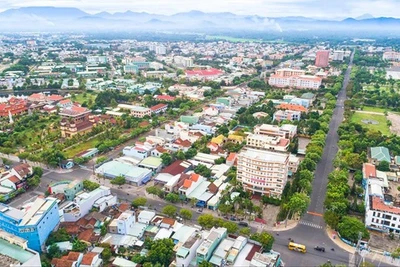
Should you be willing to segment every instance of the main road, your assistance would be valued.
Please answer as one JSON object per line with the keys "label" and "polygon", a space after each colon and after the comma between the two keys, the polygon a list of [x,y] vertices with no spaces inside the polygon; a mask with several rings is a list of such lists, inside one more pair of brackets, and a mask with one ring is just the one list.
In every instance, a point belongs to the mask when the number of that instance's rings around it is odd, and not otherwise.
{"label": "main road", "polygon": [[[311,202],[305,215],[300,220],[298,225],[294,228],[284,232],[280,232],[279,236],[275,236],[276,241],[274,247],[276,250],[280,251],[287,266],[318,266],[330,260],[333,264],[344,264],[348,266],[354,264],[349,262],[350,258],[349,253],[336,246],[334,242],[328,237],[325,230],[326,226],[322,216],[324,209],[323,202],[324,204],[329,173],[333,171],[333,161],[338,150],[338,144],[339,138],[338,133],[338,129],[344,118],[344,102],[346,99],[346,90],[350,77],[354,53],[352,53],[349,65],[344,77],[343,85],[337,97],[337,101],[329,127],[326,139],[326,143],[322,157],[316,168],[311,197]],[[308,250],[307,254],[300,254],[283,249],[288,243],[288,238],[292,238],[296,242],[301,243],[307,246]],[[326,247],[326,253],[318,252],[312,248],[317,245]],[[330,250],[334,247],[334,251]]]}

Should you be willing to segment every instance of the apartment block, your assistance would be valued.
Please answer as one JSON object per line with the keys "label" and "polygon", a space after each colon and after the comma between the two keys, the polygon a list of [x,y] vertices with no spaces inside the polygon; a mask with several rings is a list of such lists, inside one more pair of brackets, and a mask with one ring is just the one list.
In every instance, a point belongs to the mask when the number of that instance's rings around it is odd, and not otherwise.
{"label": "apartment block", "polygon": [[208,235],[205,239],[196,250],[196,265],[200,264],[203,260],[209,262],[212,256],[214,251],[220,243],[227,235],[227,229],[225,228],[215,228],[213,227]]}
{"label": "apartment block", "polygon": [[330,54],[329,50],[319,50],[321,51],[317,51],[316,55],[315,66],[320,67],[326,68],[329,64],[329,54]]}
{"label": "apartment block", "polygon": [[132,105],[124,104],[120,104],[119,103],[118,108],[126,110],[129,110],[132,116],[140,118],[142,118],[145,116],[151,116],[151,112],[152,112],[150,108],[146,108],[146,107]]}
{"label": "apartment block", "polygon": [[273,197],[280,197],[283,189],[286,184],[288,175],[289,154],[259,150],[248,148],[240,152],[238,156],[237,173],[237,177],[238,181],[242,182],[244,189],[258,195],[265,195]]}
{"label": "apartment block", "polygon": [[301,112],[299,111],[283,110],[279,110],[275,112],[273,116],[273,120],[275,121],[275,120],[279,122],[282,121],[286,120],[291,121],[300,121],[301,117]]}
{"label": "apartment block", "polygon": [[276,74],[274,74],[269,77],[268,83],[272,86],[282,88],[288,87],[286,88],[305,89],[312,89],[316,90],[319,89],[322,83],[322,78],[320,77],[308,75],[292,76],[281,76]]}
{"label": "apartment block", "polygon": [[400,52],[388,51],[390,52],[386,52],[383,54],[383,58],[384,60],[393,61],[400,61]]}

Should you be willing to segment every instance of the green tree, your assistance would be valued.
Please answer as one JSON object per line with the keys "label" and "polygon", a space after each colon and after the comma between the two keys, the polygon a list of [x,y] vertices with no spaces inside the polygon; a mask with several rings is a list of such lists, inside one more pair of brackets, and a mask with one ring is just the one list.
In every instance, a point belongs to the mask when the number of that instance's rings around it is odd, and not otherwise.
{"label": "green tree", "polygon": [[185,158],[188,159],[190,159],[197,155],[197,150],[194,148],[190,148],[186,151],[185,156]]}
{"label": "green tree", "polygon": [[251,233],[251,229],[248,227],[243,227],[245,228],[242,228],[239,230],[239,234],[243,236],[249,236]]}
{"label": "green tree", "polygon": [[151,186],[146,188],[146,192],[149,194],[155,195],[160,197],[161,196],[163,195],[163,192],[159,187],[155,186]]}
{"label": "green tree", "polygon": [[270,234],[264,231],[265,232],[257,233],[251,235],[250,239],[254,240],[260,243],[261,243],[262,246],[264,251],[270,251],[272,248],[274,241],[274,237]]}
{"label": "green tree", "polygon": [[287,208],[293,213],[297,213],[302,214],[307,211],[308,206],[310,202],[310,198],[305,194],[303,193],[296,193],[293,195],[292,196],[287,204]]}
{"label": "green tree", "polygon": [[126,180],[124,176],[121,175],[116,177],[110,181],[111,184],[120,185],[124,185],[126,182]]}
{"label": "green tree", "polygon": [[173,160],[171,155],[168,153],[163,153],[160,157],[162,161],[162,164],[166,166],[170,165],[171,164]]}
{"label": "green tree", "polygon": [[237,232],[238,228],[238,224],[234,223],[235,222],[225,221],[223,225],[223,227],[227,229],[227,232],[232,234]]}
{"label": "green tree", "polygon": [[35,167],[37,166],[33,167],[33,175],[37,175],[40,179],[42,177],[43,173],[43,169],[40,167]]}
{"label": "green tree", "polygon": [[147,202],[147,199],[143,197],[139,197],[135,199],[132,202],[132,206],[136,208],[138,208],[140,206],[145,206]]}
{"label": "green tree", "polygon": [[200,262],[198,266],[201,267],[213,267],[213,263],[212,265],[211,263],[207,261],[203,261],[201,262]]}
{"label": "green tree", "polygon": [[207,178],[211,177],[211,170],[206,166],[202,164],[200,164],[195,167],[194,172],[202,176]]}
{"label": "green tree", "polygon": [[27,185],[30,187],[35,187],[39,185],[40,183],[40,177],[38,175],[34,175],[34,176],[27,179]]}
{"label": "green tree", "polygon": [[339,215],[332,211],[328,210],[324,213],[323,217],[325,221],[332,229],[336,230],[340,219]]}
{"label": "green tree", "polygon": [[89,180],[85,180],[84,179],[83,184],[84,189],[88,191],[92,191],[98,188],[99,186],[100,188],[100,184],[97,183]]}
{"label": "green tree", "polygon": [[112,255],[111,250],[109,247],[105,247],[101,254],[102,254],[102,259],[106,262],[108,262],[110,259]]}
{"label": "green tree", "polygon": [[79,240],[75,240],[72,245],[72,250],[76,252],[82,252],[86,250],[88,246],[87,245],[85,242]]}
{"label": "green tree", "polygon": [[62,253],[58,245],[56,244],[51,244],[47,252],[47,255],[50,259],[55,258],[61,258],[62,254]]}
{"label": "green tree", "polygon": [[146,258],[146,262],[150,262],[154,267],[156,264],[160,264],[162,266],[169,266],[172,260],[174,253],[173,249],[175,245],[172,240],[173,239],[169,239],[165,238],[167,239],[162,239],[156,240],[151,242],[151,246]]}
{"label": "green tree", "polygon": [[185,220],[191,220],[193,215],[192,213],[193,212],[187,209],[181,209],[180,212],[180,216]]}
{"label": "green tree", "polygon": [[391,252],[391,257],[394,259],[398,259],[400,256],[400,248],[396,248],[395,250]]}
{"label": "green tree", "polygon": [[385,161],[380,161],[377,167],[377,169],[380,171],[390,171],[390,166],[389,162]]}
{"label": "green tree", "polygon": [[57,242],[61,242],[68,241],[72,238],[71,237],[68,233],[65,228],[59,228],[57,231],[51,232],[46,242],[46,245],[51,245]]}
{"label": "green tree", "polygon": [[170,205],[166,205],[162,210],[162,213],[166,214],[169,217],[175,217],[176,211],[177,213],[177,208],[174,206]]}
{"label": "green tree", "polygon": [[341,220],[338,225],[338,231],[342,237],[355,243],[358,241],[359,234],[361,231],[362,237],[362,238],[367,239],[369,239],[369,233],[366,228],[364,224],[360,221],[357,218],[348,216],[344,216]]}
{"label": "green tree", "polygon": [[168,201],[172,203],[176,203],[180,201],[179,195],[175,193],[171,193],[173,192],[169,193],[168,193],[165,198],[166,201]]}
{"label": "green tree", "polygon": [[213,227],[215,223],[214,218],[211,214],[203,214],[198,217],[198,221],[199,225],[205,228],[209,229]]}

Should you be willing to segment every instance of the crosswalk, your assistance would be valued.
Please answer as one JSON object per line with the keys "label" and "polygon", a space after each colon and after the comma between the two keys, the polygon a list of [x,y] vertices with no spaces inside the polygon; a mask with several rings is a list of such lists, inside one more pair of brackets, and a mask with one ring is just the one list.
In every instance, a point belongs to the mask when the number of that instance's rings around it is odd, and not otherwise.
{"label": "crosswalk", "polygon": [[315,228],[320,229],[324,228],[323,227],[317,224],[306,221],[301,220],[299,223],[300,224]]}

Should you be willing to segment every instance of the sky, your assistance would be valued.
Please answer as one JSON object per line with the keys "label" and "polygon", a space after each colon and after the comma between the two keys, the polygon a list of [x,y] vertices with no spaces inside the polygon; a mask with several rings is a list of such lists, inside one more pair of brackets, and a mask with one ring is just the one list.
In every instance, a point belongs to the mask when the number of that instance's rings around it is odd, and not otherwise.
{"label": "sky", "polygon": [[376,17],[384,16],[391,17],[400,17],[400,0],[0,0],[0,11],[12,8],[36,6],[76,7],[90,13],[95,13],[106,11],[113,13],[116,12],[123,12],[129,10],[139,12],[144,12],[168,15],[193,10],[199,10],[205,12],[230,12],[241,15],[258,15],[268,17],[299,16],[325,18],[337,18],[356,17],[366,14],[370,14]]}

